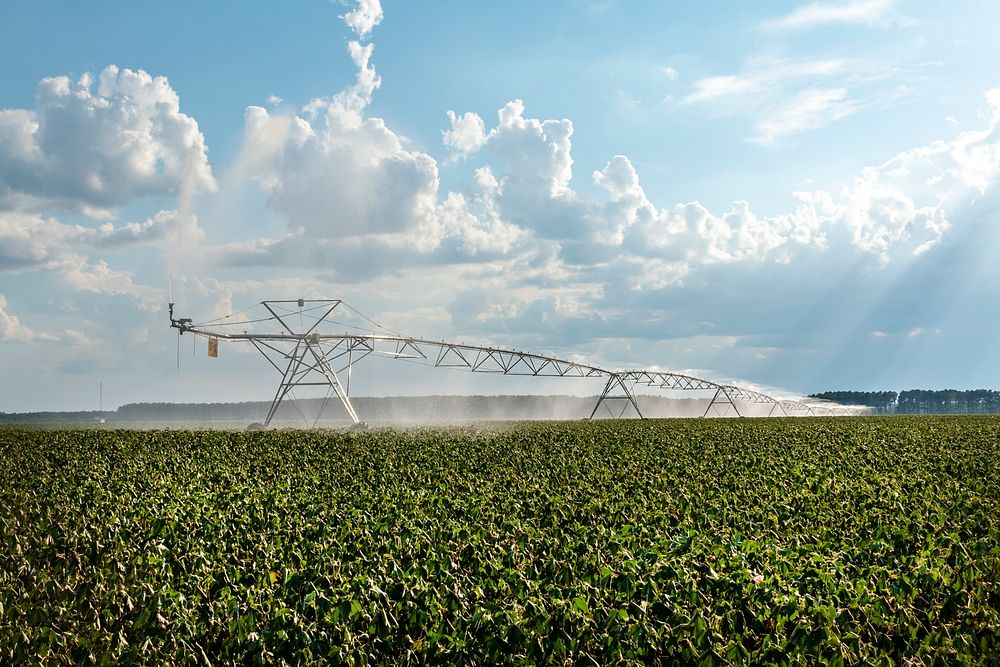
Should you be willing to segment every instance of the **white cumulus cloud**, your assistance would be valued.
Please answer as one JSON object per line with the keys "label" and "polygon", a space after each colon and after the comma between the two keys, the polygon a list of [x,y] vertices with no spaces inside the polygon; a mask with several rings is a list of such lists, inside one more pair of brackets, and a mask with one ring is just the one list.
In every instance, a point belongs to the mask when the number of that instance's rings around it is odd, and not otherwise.
{"label": "white cumulus cloud", "polygon": [[[274,113],[258,106],[247,109],[243,163],[268,198],[269,205],[287,219],[290,235],[287,239],[267,240],[230,247],[226,263],[300,263],[341,268],[361,251],[378,257],[380,261],[357,267],[358,272],[385,270],[436,252],[437,262],[457,257],[508,251],[520,234],[517,228],[500,220],[491,191],[440,194],[438,162],[428,154],[408,148],[406,140],[387,126],[382,118],[367,116],[367,108],[380,80],[371,61],[374,44],[349,43],[350,54],[359,71],[355,83],[330,98],[313,100],[298,115]],[[445,144],[462,153],[472,152],[484,142],[481,118],[468,112],[460,117],[451,113],[452,129],[444,134]]]}
{"label": "white cumulus cloud", "polygon": [[426,154],[406,149],[402,140],[378,118],[367,118],[364,112],[381,81],[370,61],[374,45],[349,42],[350,56],[359,69],[354,84],[329,99],[316,99],[308,104],[300,115],[272,113],[261,107],[249,107],[246,112],[244,160],[266,194],[272,207],[286,215],[291,228],[311,236],[323,238],[398,232],[411,228],[433,213],[438,176],[436,162]]}
{"label": "white cumulus cloud", "polygon": [[143,71],[121,70],[112,65],[103,70],[95,84],[87,73],[74,82],[64,76],[44,79],[39,83],[35,109],[0,109],[0,205],[9,208],[61,207],[100,217],[108,216],[110,210],[146,196],[176,195],[186,177],[197,192],[214,189],[214,180],[207,159],[204,140],[195,120],[180,111],[179,98],[165,77],[154,77]]}
{"label": "white cumulus cloud", "polygon": [[443,132],[443,144],[458,154],[464,156],[468,156],[476,152],[486,143],[485,126],[483,119],[477,114],[469,111],[459,116],[449,109],[447,113],[452,129]]}
{"label": "white cumulus cloud", "polygon": [[345,22],[361,39],[365,39],[377,25],[381,22],[384,17],[383,11],[381,7],[380,0],[358,0],[355,8],[341,17]]}

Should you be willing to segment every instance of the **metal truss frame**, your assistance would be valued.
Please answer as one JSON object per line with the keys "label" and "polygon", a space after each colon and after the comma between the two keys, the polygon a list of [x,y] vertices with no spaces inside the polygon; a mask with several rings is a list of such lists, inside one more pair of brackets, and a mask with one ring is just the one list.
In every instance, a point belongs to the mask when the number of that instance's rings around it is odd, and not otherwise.
{"label": "metal truss frame", "polygon": [[[283,401],[294,396],[295,387],[315,386],[326,387],[326,395],[313,422],[314,427],[331,400],[336,397],[355,426],[363,424],[350,399],[350,384],[354,364],[369,356],[415,361],[433,367],[465,370],[475,373],[543,377],[606,378],[605,386],[589,418],[594,418],[603,406],[611,418],[636,417],[644,419],[635,392],[636,386],[668,390],[715,392],[702,417],[743,417],[739,404],[771,404],[770,417],[779,409],[782,415],[857,414],[848,408],[834,404],[812,405],[795,400],[777,399],[754,390],[683,374],[657,370],[612,370],[584,363],[516,350],[418,338],[390,332],[330,333],[321,331],[331,316],[345,302],[334,298],[261,301],[270,317],[233,322],[225,320],[231,316],[196,325],[190,318],[174,318],[173,303],[169,304],[170,326],[179,332],[253,345],[281,376],[263,425],[269,427]],[[268,333],[233,333],[225,327],[272,321],[280,326],[280,331]]]}

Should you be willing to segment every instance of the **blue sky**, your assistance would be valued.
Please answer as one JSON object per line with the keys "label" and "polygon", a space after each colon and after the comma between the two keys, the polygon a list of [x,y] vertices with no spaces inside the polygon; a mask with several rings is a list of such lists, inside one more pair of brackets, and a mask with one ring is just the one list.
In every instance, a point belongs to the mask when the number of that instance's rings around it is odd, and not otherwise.
{"label": "blue sky", "polygon": [[[268,397],[275,379],[263,361],[231,345],[211,361],[185,337],[180,371],[164,308],[169,295],[195,319],[223,315],[268,298],[339,297],[393,329],[419,335],[547,351],[613,366],[686,370],[794,393],[841,389],[997,387],[1000,133],[1000,16],[993,2],[940,3],[899,0],[758,3],[574,1],[483,3],[323,2],[288,3],[6,2],[0,23],[0,373],[0,411],[93,408],[102,381],[108,406],[134,401],[254,400]],[[373,364],[356,375],[356,394],[590,392],[601,387],[444,375]]]}

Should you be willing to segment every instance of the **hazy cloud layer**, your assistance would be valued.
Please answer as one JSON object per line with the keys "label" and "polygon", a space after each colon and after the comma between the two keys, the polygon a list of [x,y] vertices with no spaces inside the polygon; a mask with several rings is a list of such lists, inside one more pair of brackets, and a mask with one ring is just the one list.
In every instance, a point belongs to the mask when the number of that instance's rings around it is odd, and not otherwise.
{"label": "hazy cloud layer", "polygon": [[835,3],[815,2],[801,6],[784,16],[765,21],[761,27],[768,30],[798,30],[834,24],[853,24],[884,27],[893,24],[889,17],[896,0],[852,0],[847,2]]}
{"label": "hazy cloud layer", "polygon": [[50,342],[58,339],[53,335],[34,331],[22,323],[18,317],[9,312],[7,300],[3,294],[0,294],[0,340],[8,340],[25,342],[34,341]]}
{"label": "hazy cloud layer", "polygon": [[[906,66],[887,60],[852,58],[796,59],[768,54],[749,57],[736,72],[705,77],[694,81],[691,91],[680,100],[681,105],[701,108],[719,117],[741,117],[752,123],[754,132],[745,138],[748,142],[778,148],[789,145],[808,132],[819,130],[854,115],[899,106],[912,99],[912,85],[921,81],[938,65],[930,62]],[[896,79],[894,86],[886,86],[889,77]]]}

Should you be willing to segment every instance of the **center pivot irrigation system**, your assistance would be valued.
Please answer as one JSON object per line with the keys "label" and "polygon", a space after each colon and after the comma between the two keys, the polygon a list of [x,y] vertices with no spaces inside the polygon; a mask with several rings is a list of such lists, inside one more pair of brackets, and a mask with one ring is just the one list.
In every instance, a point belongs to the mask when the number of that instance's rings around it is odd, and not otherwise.
{"label": "center pivot irrigation system", "polygon": [[[635,396],[635,386],[672,390],[712,392],[712,398],[702,417],[746,416],[740,405],[771,405],[767,416],[850,415],[858,414],[858,409],[832,404],[820,405],[775,398],[753,390],[678,373],[655,370],[614,370],[549,356],[501,348],[415,338],[382,327],[341,300],[301,299],[293,300],[268,300],[260,303],[267,315],[250,319],[234,319],[244,311],[196,324],[189,318],[174,318],[174,303],[169,304],[170,326],[180,332],[209,338],[209,355],[216,356],[219,340],[252,344],[282,376],[262,428],[269,426],[283,400],[297,387],[324,386],[327,392],[313,426],[335,395],[356,427],[363,424],[349,398],[353,365],[371,355],[420,363],[431,367],[465,370],[476,373],[547,377],[606,378],[605,385],[589,417],[594,418],[604,406],[611,418],[634,416],[644,419]],[[368,328],[344,324],[330,318],[340,308],[376,328]],[[257,333],[234,328],[257,324],[262,329],[269,323],[275,330]],[[356,331],[333,334],[327,330],[337,324]]]}

